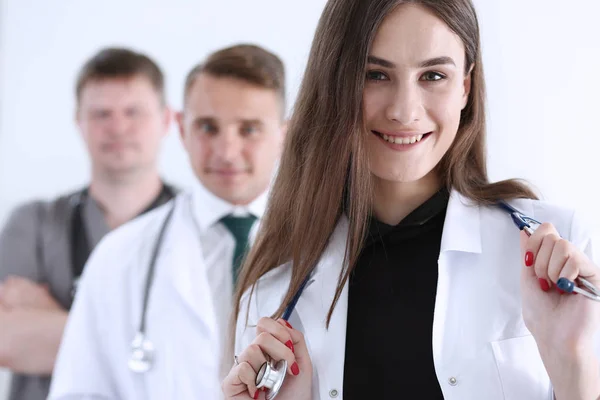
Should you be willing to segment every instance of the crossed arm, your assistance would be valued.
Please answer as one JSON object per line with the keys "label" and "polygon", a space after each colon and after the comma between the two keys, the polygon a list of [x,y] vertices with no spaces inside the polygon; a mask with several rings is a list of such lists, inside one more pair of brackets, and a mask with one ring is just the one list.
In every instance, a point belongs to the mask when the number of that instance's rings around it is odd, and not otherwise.
{"label": "crossed arm", "polygon": [[45,285],[41,285],[21,277],[9,277],[0,284],[0,338],[0,366],[7,368],[18,373],[48,375],[52,373],[53,368],[68,314],[53,298]]}

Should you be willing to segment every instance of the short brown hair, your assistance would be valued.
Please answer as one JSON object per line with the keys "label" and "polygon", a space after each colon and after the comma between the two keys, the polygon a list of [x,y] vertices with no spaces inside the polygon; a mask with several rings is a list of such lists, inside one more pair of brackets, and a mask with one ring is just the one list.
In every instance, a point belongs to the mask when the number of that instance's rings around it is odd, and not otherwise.
{"label": "short brown hair", "polygon": [[189,92],[199,74],[205,73],[215,77],[235,78],[257,86],[275,91],[281,98],[283,109],[285,109],[285,66],[279,57],[259,46],[248,44],[240,44],[219,50],[209,55],[205,61],[192,69],[187,76],[185,83],[184,95],[186,100]]}
{"label": "short brown hair", "polygon": [[131,78],[138,75],[146,77],[159,95],[164,105],[165,101],[164,76],[158,65],[146,55],[124,48],[104,48],[99,51],[83,65],[78,75],[76,83],[76,94],[77,102],[79,103],[82,91],[86,84],[92,81],[107,79],[124,78]]}

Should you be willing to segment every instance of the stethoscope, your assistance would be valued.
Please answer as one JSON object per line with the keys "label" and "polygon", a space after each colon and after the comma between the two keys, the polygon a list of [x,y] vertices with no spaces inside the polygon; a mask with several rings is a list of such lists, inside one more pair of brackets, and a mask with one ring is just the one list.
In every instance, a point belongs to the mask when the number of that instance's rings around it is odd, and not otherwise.
{"label": "stethoscope", "polygon": [[154,279],[157,258],[162,244],[165,231],[172,217],[176,202],[173,200],[173,204],[164,220],[154,245],[145,282],[143,296],[143,301],[139,326],[134,338],[131,343],[131,352],[128,364],[129,369],[133,372],[138,373],[144,373],[150,370],[154,363],[155,355],[155,348],[153,344],[146,336],[146,319],[148,306],[149,296]]}
{"label": "stethoscope", "polygon": [[[71,290],[71,300],[74,300],[78,285],[86,263],[91,254],[92,248],[88,240],[83,214],[84,204],[88,201],[89,193],[89,188],[85,187],[70,198],[69,202],[72,208],[72,213],[70,229],[70,257],[71,271],[73,279]],[[145,213],[159,206],[167,198],[174,198],[178,190],[163,182],[163,187],[160,193],[153,202],[142,211],[140,215]]]}
{"label": "stethoscope", "polygon": [[[256,379],[256,386],[259,390],[265,386],[268,390],[266,396],[266,400],[271,400],[275,398],[283,384],[286,377],[287,369],[287,363],[284,359],[276,362],[272,360],[264,363],[259,370]],[[582,277],[579,277],[575,280],[583,287],[578,287],[574,282],[562,277],[558,280],[557,285],[560,289],[568,293],[576,292],[596,301],[600,301],[600,290]],[[498,207],[507,212],[511,217],[515,225],[529,236],[542,224],[535,219],[525,215],[504,201],[497,202]],[[282,318],[287,321],[293,312],[298,301],[306,287],[312,282],[310,273],[302,283],[297,291],[285,309]]]}
{"label": "stethoscope", "polygon": [[[570,293],[574,292],[582,295],[592,300],[600,301],[600,289],[584,278],[579,276],[575,280],[581,287],[576,285],[575,282],[563,277],[558,279],[557,283],[557,287],[565,292]],[[541,223],[538,221],[523,214],[507,203],[501,200],[498,204],[498,206],[510,214],[515,225],[530,237]]]}

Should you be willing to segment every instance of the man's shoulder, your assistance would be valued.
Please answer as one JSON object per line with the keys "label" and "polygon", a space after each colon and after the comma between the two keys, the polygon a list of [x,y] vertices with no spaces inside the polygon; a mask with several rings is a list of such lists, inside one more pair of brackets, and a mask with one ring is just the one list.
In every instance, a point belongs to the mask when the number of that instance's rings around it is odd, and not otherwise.
{"label": "man's shoulder", "polygon": [[82,192],[81,190],[65,193],[51,199],[44,199],[38,198],[26,201],[21,203],[14,208],[11,214],[11,218],[30,218],[34,216],[41,218],[58,221],[64,223],[64,218],[71,212],[78,200]]}
{"label": "man's shoulder", "polygon": [[40,229],[44,226],[54,226],[63,227],[69,220],[73,208],[78,198],[81,191],[75,191],[60,195],[51,199],[43,199],[39,198],[28,200],[19,204],[12,209],[4,226],[4,230],[23,229],[34,231]]}
{"label": "man's shoulder", "polygon": [[166,224],[169,213],[181,204],[180,197],[176,197],[171,201],[129,221],[105,235],[92,252],[84,273],[90,273],[98,264],[97,273],[106,274],[113,274],[115,268],[122,271],[128,270],[147,263],[147,258],[156,242],[160,229]]}
{"label": "man's shoulder", "polygon": [[115,245],[123,245],[130,244],[146,237],[153,237],[158,231],[171,211],[180,202],[177,196],[167,202],[141,215],[130,220],[108,233],[103,240],[105,242],[111,242]]}

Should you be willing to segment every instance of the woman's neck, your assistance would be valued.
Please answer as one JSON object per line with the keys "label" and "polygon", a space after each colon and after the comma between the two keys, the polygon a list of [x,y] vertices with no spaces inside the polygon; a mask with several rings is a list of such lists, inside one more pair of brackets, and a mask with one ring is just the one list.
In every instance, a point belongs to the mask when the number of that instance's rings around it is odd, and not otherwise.
{"label": "woman's neck", "polygon": [[383,223],[390,225],[396,225],[401,222],[404,218],[430,198],[441,188],[441,183],[437,175],[432,172],[419,180],[412,182],[394,182],[375,178],[375,185],[373,211],[376,218]]}

